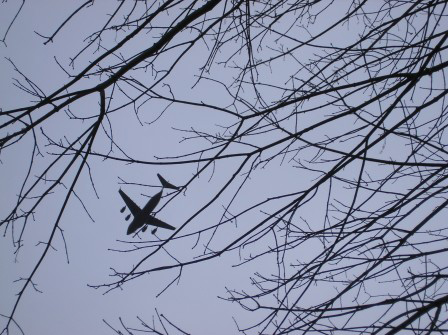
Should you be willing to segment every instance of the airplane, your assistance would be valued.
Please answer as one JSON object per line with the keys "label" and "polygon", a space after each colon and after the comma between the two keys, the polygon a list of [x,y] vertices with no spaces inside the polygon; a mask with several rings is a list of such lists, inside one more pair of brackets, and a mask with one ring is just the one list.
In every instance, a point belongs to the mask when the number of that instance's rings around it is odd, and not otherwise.
{"label": "airplane", "polygon": [[[127,236],[133,233],[143,226],[142,232],[146,230],[146,225],[150,225],[171,230],[175,230],[176,228],[150,215],[159,202],[162,195],[162,191],[153,196],[142,209],[131,200],[120,188],[119,193],[134,217],[127,230]],[[124,213],[124,210],[119,210]]]}

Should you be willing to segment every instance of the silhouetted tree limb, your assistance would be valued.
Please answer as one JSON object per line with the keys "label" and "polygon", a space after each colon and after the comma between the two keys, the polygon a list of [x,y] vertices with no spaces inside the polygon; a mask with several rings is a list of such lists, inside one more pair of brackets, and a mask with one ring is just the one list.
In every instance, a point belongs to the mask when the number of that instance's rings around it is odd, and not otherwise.
{"label": "silhouetted tree limb", "polygon": [[[12,83],[35,99],[30,105],[1,111],[0,153],[12,149],[26,138],[32,140],[30,164],[19,190],[16,204],[0,224],[11,236],[16,253],[24,242],[29,219],[42,208],[42,201],[54,191],[65,196],[40,258],[20,292],[3,332],[8,332],[21,299],[47,253],[68,202],[85,167],[94,190],[90,170],[101,164],[167,166],[189,171],[189,177],[176,181],[162,201],[160,213],[171,203],[181,204],[180,196],[206,180],[213,181],[208,200],[195,205],[170,237],[138,235],[142,240],[119,240],[121,247],[109,249],[134,257],[130,268],[112,270],[112,280],[90,286],[108,292],[152,273],[173,270],[173,279],[160,289],[162,293],[181,278],[182,273],[227,254],[239,257],[235,265],[242,270],[251,263],[261,267],[248,280],[250,287],[226,288],[227,300],[258,316],[258,321],[248,325],[236,320],[239,332],[262,334],[315,333],[324,334],[367,333],[371,334],[448,333],[446,240],[447,177],[448,159],[446,147],[447,106],[446,61],[448,32],[446,1],[266,1],[219,0],[150,2],[128,0],[115,4],[99,30],[91,33],[68,65],[77,71],[48,95],[11,61],[11,66],[21,78]],[[113,116],[125,114],[151,131],[172,111],[184,111],[186,124],[171,131],[181,140],[178,148],[167,148],[166,155],[128,152],[114,135],[113,128],[129,126],[116,121]],[[39,34],[55,44],[64,30],[76,28],[76,17],[96,7],[90,0],[77,7],[51,34]],[[47,133],[51,120],[65,111],[70,131],[64,139],[54,139]],[[99,93],[99,113],[79,113],[71,108]],[[157,312],[157,319],[164,331],[139,319],[144,331],[167,333],[164,325],[171,325],[175,333],[186,333]],[[193,109],[204,113],[206,121],[197,127],[187,112]],[[120,178],[120,182],[148,192],[153,185]],[[37,162],[54,155],[39,172]],[[136,330],[120,319],[122,328],[128,333]],[[123,332],[106,323],[117,335]]]}

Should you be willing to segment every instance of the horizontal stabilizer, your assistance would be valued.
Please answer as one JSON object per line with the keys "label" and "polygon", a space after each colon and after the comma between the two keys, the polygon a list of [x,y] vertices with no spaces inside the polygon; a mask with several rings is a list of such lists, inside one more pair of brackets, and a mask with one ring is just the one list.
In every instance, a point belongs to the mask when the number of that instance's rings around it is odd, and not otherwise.
{"label": "horizontal stabilizer", "polygon": [[170,183],[159,174],[157,174],[157,175],[159,179],[159,180],[164,188],[174,189],[175,190],[179,190],[180,188]]}

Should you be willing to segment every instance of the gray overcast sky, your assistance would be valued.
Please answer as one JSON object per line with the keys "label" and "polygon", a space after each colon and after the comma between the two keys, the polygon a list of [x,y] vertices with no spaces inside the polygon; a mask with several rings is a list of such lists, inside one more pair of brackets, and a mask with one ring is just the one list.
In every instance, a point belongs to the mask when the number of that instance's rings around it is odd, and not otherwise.
{"label": "gray overcast sky", "polygon": [[[73,196],[61,222],[65,240],[58,231],[50,251],[33,280],[36,290],[29,286],[14,316],[26,334],[50,334],[111,333],[102,319],[119,329],[119,317],[130,326],[140,325],[137,316],[150,323],[157,311],[191,334],[230,334],[238,332],[233,317],[242,326],[249,326],[260,320],[263,313],[252,313],[217,297],[228,297],[227,289],[245,290],[251,293],[257,292],[250,277],[257,273],[275,276],[278,272],[273,255],[258,258],[242,267],[233,266],[268,247],[256,243],[204,263],[183,268],[180,280],[158,296],[179,273],[178,269],[144,275],[106,294],[106,288],[94,289],[88,286],[114,282],[113,271],[128,271],[147,254],[152,241],[168,238],[172,232],[159,229],[155,237],[150,235],[150,229],[138,239],[126,235],[127,223],[119,209],[125,205],[117,192],[120,187],[139,205],[143,206],[160,188],[157,172],[176,185],[184,185],[197,171],[197,164],[165,166],[122,163],[91,156],[88,169],[94,182],[94,188],[85,169],[75,190],[83,203]],[[21,78],[8,59],[48,95],[67,81],[67,74],[59,68],[53,56],[74,75],[102,52],[89,51],[76,60],[74,70],[68,66],[69,60],[83,48],[85,37],[103,26],[118,2],[98,1],[75,17],[57,36],[54,43],[43,45],[43,39],[35,33],[49,36],[82,1],[27,1],[10,31],[5,45],[0,46],[0,101],[2,110],[30,105],[30,97],[13,85],[13,78]],[[140,107],[138,118],[131,107],[110,114],[104,128],[112,125],[114,140],[131,158],[152,161],[157,157],[174,156],[207,147],[208,142],[203,139],[183,140],[192,134],[177,130],[197,129],[213,134],[224,132],[222,126],[234,122],[232,117],[208,108],[167,103],[153,99]],[[23,282],[39,259],[63,200],[64,189],[70,185],[71,172],[67,181],[46,198],[28,226],[24,238],[25,243],[16,256],[10,229],[0,243],[0,314],[8,316]],[[318,171],[299,169],[300,164],[316,160],[316,151],[302,150],[299,157],[285,155],[251,172],[249,186],[242,188],[231,208],[233,214],[268,198],[304,190],[322,176]],[[199,42],[175,68],[170,76],[154,90],[169,97],[172,91],[178,99],[208,103],[232,110],[232,99],[220,83],[204,80],[195,85],[198,74],[213,45]],[[165,194],[158,207],[163,209],[156,216],[177,228],[211,199],[234,172],[241,159],[219,160],[185,191],[175,196]],[[289,78],[297,68],[323,50],[317,46],[327,44],[347,46],[363,32],[361,21],[352,20],[350,25],[345,25],[314,41],[315,45],[301,49],[297,63],[282,58],[273,63],[275,67],[261,67],[260,78],[267,78],[272,87],[263,87],[262,96],[267,106],[285,97],[275,87],[290,87]],[[14,205],[32,153],[32,137],[25,137],[22,141],[1,153],[0,180],[2,200],[0,204],[2,219]],[[145,263],[141,270],[192,259],[204,254],[210,235],[185,237],[177,243],[168,244],[165,250]],[[215,252],[290,200],[282,198],[244,216],[234,224],[221,227],[209,246]],[[186,235],[217,223],[237,189],[236,182],[219,200],[198,216],[181,233]],[[71,122],[67,113],[61,113],[47,121],[41,130],[54,139],[74,139],[81,128],[91,120]],[[317,226],[325,221],[326,192],[330,185],[321,186],[313,201],[304,204],[296,218],[303,225]],[[327,102],[327,97],[310,101],[305,107],[315,106],[316,110],[289,123],[289,130],[303,129],[338,112],[339,108],[319,109],[319,105]],[[302,40],[330,25],[347,11],[350,1],[339,1],[331,10],[332,15],[317,16],[317,20],[300,31]],[[395,139],[370,150],[369,155],[406,161],[408,144]],[[310,261],[321,243],[313,239],[284,255],[286,265]],[[344,169],[331,187],[337,189],[337,200],[345,201],[352,193],[341,181],[355,179],[361,164],[355,162]],[[322,141],[354,126],[344,119],[319,128],[318,133],[304,134],[304,140]],[[96,115],[99,109],[98,96],[92,96],[70,105],[70,110],[79,117]],[[304,305],[316,304],[318,300],[336,290],[331,281],[312,288],[300,302]],[[130,47],[108,62],[118,61],[118,56],[129,57],[154,42],[154,36],[147,33],[133,40]],[[0,3],[0,34],[4,33],[18,6],[17,2]],[[40,148],[46,153],[44,158],[37,158],[33,175],[40,173],[54,157],[55,148],[47,146],[41,135]],[[247,139],[261,146],[286,135],[281,132],[272,131]],[[234,68],[220,66],[210,77],[230,82]],[[177,50],[171,50],[157,59],[157,65],[168,67],[175,58]],[[102,131],[93,150],[107,153],[110,143]],[[149,69],[133,75],[149,85],[155,75]],[[364,101],[367,92],[358,92],[348,99],[354,105]],[[111,104],[113,109],[128,100],[117,92]],[[407,190],[408,183],[397,178],[393,189]],[[224,48],[219,53],[219,61],[228,57],[236,50]],[[376,179],[387,172],[372,169],[368,178]],[[384,284],[376,283],[369,292],[383,293]],[[343,140],[333,146],[345,150],[352,142]],[[321,160],[327,163],[340,156],[327,153]],[[276,36],[272,34],[265,37],[274,48]],[[105,44],[113,45],[114,38],[109,34]],[[296,77],[298,82],[308,75],[301,72]],[[131,252],[135,247],[142,245],[149,248]],[[84,85],[93,86],[97,79],[93,78]],[[400,114],[390,118],[391,122],[403,118]],[[389,283],[389,288],[400,287],[400,283]],[[291,22],[279,22],[286,30]],[[245,169],[240,173],[239,182],[245,178]],[[331,207],[329,213],[337,217],[336,209]],[[282,119],[282,109],[273,114]],[[262,52],[276,54],[273,50],[266,48]],[[423,205],[417,215],[425,215]],[[242,144],[228,150],[241,150]],[[21,333],[13,326],[11,334]],[[120,151],[114,148],[114,155],[120,156]],[[425,95],[417,91],[415,98]],[[192,38],[187,33],[180,38]],[[167,24],[157,21],[154,26]],[[382,200],[374,200],[375,207]],[[432,260],[442,261],[436,255]]]}
{"label": "gray overcast sky", "polygon": [[[118,177],[130,182],[154,185],[152,191],[144,191],[146,197],[159,191],[158,171],[173,183],[184,184],[196,169],[129,166],[107,162],[92,167],[92,173],[100,199],[96,199],[87,177],[75,188],[84,201],[95,222],[91,221],[77,199],[72,199],[63,217],[62,227],[66,240],[70,263],[67,264],[63,241],[59,233],[54,244],[55,249],[47,256],[34,281],[41,293],[30,289],[19,306],[16,318],[27,334],[57,334],[110,333],[102,319],[118,327],[118,317],[135,326],[137,315],[150,323],[156,309],[185,330],[197,334],[228,334],[236,331],[232,316],[247,323],[253,317],[216,296],[226,296],[225,287],[233,288],[249,282],[250,266],[246,273],[230,266],[238,261],[237,254],[222,257],[207,264],[185,269],[179,282],[156,299],[157,294],[177,275],[176,271],[158,273],[138,279],[119,290],[103,295],[105,290],[88,288],[87,284],[99,284],[110,282],[111,268],[127,270],[140,259],[143,253],[119,253],[107,250],[133,248],[116,240],[132,241],[126,234],[127,224],[119,210],[124,204],[117,191],[120,186]],[[55,43],[44,46],[34,30],[44,35],[51,33],[81,2],[42,1],[36,2],[27,1],[8,36],[7,47],[2,46],[0,60],[2,108],[10,108],[29,104],[29,97],[11,85],[11,78],[17,77],[6,58],[11,58],[17,67],[46,92],[52,91],[66,80],[66,74],[54,63],[53,54],[65,65],[79,49],[85,36],[103,25],[107,11],[104,2],[96,1],[94,6],[75,19],[72,28],[62,30]],[[115,123],[127,125],[114,128],[114,134],[127,153],[145,159],[176,153],[181,134],[177,134],[170,128],[183,128],[217,122],[215,116],[188,107],[165,114],[155,125],[142,127],[132,113],[116,116]],[[27,277],[43,249],[43,245],[36,245],[45,239],[62,200],[56,194],[45,201],[47,211],[36,214],[35,220],[26,234],[27,240],[15,263],[10,237],[2,239],[0,256],[3,270],[0,274],[0,285],[2,300],[0,314],[9,314],[15,300],[16,294],[23,282],[13,282],[19,278]],[[6,213],[14,204],[18,186],[26,173],[30,150],[25,141],[21,149],[16,148],[2,155],[1,178],[2,191],[1,214]],[[205,202],[214,189],[209,185],[218,184],[223,177],[219,174],[209,183],[209,174],[169,205],[159,217],[175,226],[179,226],[198,204]],[[44,128],[53,137],[69,135],[71,131],[64,127],[64,116]],[[142,207],[147,200],[138,187],[122,186],[135,202]],[[2,4],[0,22],[7,22],[17,8],[17,2]],[[97,101],[90,101],[77,108],[77,112],[97,107]],[[155,110],[143,114],[142,119],[149,122],[160,114]],[[203,214],[196,225],[206,225],[209,216]],[[187,253],[197,239],[193,238],[184,246]],[[159,230],[157,235],[165,239],[171,232]],[[191,73],[185,72],[185,79],[192,81],[193,68]],[[207,99],[213,99],[213,90],[208,90]],[[177,257],[183,258],[181,252],[170,250]]]}

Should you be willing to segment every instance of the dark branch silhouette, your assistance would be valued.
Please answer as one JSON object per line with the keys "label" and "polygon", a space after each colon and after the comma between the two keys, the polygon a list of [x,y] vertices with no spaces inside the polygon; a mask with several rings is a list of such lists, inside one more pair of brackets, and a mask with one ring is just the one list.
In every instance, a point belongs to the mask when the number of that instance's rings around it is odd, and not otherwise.
{"label": "dark branch silhouette", "polygon": [[[446,79],[448,35],[447,1],[302,1],[126,1],[111,4],[101,21],[101,29],[79,39],[79,52],[64,61],[54,59],[67,77],[65,83],[45,93],[13,59],[5,61],[16,77],[10,83],[30,97],[28,105],[19,100],[13,109],[1,108],[0,155],[9,152],[25,142],[30,146],[29,166],[17,187],[15,204],[0,220],[3,237],[12,239],[12,252],[18,254],[26,241],[29,224],[35,214],[46,210],[44,200],[54,193],[64,200],[52,222],[38,261],[21,282],[14,305],[1,315],[4,335],[21,327],[15,313],[30,287],[36,289],[35,278],[59,230],[65,242],[60,224],[69,201],[80,201],[87,214],[86,197],[75,192],[80,180],[92,184],[92,197],[98,197],[91,171],[109,164],[125,169],[131,166],[156,166],[160,173],[130,181],[117,176],[119,183],[153,196],[142,210],[120,189],[120,193],[134,218],[126,233],[137,235],[117,237],[120,247],[109,249],[126,255],[132,260],[128,268],[112,269],[112,276],[90,286],[106,293],[145,279],[147,274],[164,271],[173,274],[173,281],[161,284],[159,296],[180,280],[182,274],[194,268],[208,266],[225,254],[236,256],[235,267],[241,270],[257,268],[240,287],[225,287],[226,296],[220,297],[246,312],[257,316],[257,321],[249,323],[243,317],[235,319],[237,330],[244,334],[447,334],[448,280],[446,208],[448,204],[448,153],[447,149],[448,87]],[[187,334],[181,325],[170,321],[156,311],[157,324],[143,321],[136,327],[120,318],[120,325],[104,320],[108,328],[117,334],[141,332]],[[148,146],[125,145],[115,129],[139,127],[151,134],[170,117],[179,122]],[[59,44],[66,30],[76,30],[76,19],[97,8],[95,2],[87,1],[72,10],[53,32],[35,35],[45,43]],[[188,203],[188,212],[172,226],[160,220],[169,205],[175,207],[204,191],[208,199]],[[6,44],[26,4],[25,0],[5,25],[2,41]],[[57,118],[67,132],[60,139],[50,132]],[[89,103],[89,112],[79,110],[78,103]],[[153,229],[150,234],[143,235],[149,225],[169,229]],[[172,138],[180,139],[176,145],[169,144]]]}

